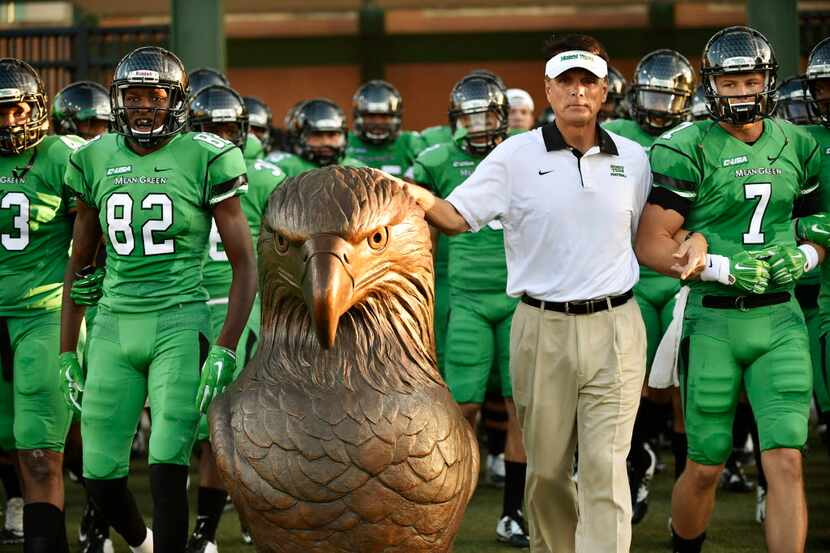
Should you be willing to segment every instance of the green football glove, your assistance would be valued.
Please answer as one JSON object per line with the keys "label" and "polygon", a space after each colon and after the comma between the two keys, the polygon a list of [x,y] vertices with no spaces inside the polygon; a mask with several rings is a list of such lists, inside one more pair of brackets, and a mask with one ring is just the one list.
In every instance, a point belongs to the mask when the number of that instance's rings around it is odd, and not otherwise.
{"label": "green football glove", "polygon": [[799,239],[806,240],[825,247],[830,246],[830,215],[823,213],[820,213],[809,216],[798,218],[796,222],[796,235]]}
{"label": "green football glove", "polygon": [[71,408],[79,413],[81,412],[81,401],[84,388],[84,375],[75,352],[64,352],[59,355],[60,376],[61,388],[66,404]]}
{"label": "green football glove", "polygon": [[767,250],[760,251],[742,251],[736,254],[729,259],[729,278],[730,284],[741,290],[754,294],[760,294],[764,292],[769,284],[770,276],[770,267],[768,262],[764,258],[770,256],[771,252]]}
{"label": "green football glove", "polygon": [[808,262],[807,257],[803,251],[796,247],[789,247],[778,245],[769,249],[771,255],[767,261],[769,265],[772,281],[777,285],[782,286],[786,286],[796,281],[804,274]]}
{"label": "green football glove", "polygon": [[77,274],[70,291],[70,297],[77,305],[92,306],[96,305],[102,296],[103,292],[103,282],[105,274],[105,269],[101,267],[93,269],[92,267],[86,267]]}
{"label": "green football glove", "polygon": [[201,370],[201,376],[196,398],[197,406],[202,414],[206,414],[209,406],[213,399],[219,394],[232,382],[236,364],[236,355],[232,350],[218,345],[212,345]]}

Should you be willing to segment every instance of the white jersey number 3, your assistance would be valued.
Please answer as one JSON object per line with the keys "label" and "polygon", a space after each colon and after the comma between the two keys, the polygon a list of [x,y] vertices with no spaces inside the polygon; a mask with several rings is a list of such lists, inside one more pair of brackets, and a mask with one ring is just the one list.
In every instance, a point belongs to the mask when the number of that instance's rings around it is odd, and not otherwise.
{"label": "white jersey number 3", "polygon": [[[173,225],[173,208],[171,199],[165,194],[159,193],[150,193],[141,201],[141,209],[149,211],[157,207],[161,208],[160,218],[147,220],[141,227],[141,236],[145,256],[175,253],[174,239],[170,238],[160,241],[155,238],[154,233],[167,231]],[[109,239],[116,253],[123,255],[130,255],[135,247],[135,239],[132,227],[132,217],[133,201],[132,197],[125,193],[114,193],[107,199],[106,212]]]}
{"label": "white jersey number 3", "polygon": [[30,203],[28,197],[24,194],[20,192],[9,192],[0,199],[0,208],[5,209],[14,209],[18,213],[12,217],[12,225],[15,231],[14,233],[3,233],[0,237],[0,242],[4,248],[10,251],[20,251],[26,248],[29,243],[29,227]]}

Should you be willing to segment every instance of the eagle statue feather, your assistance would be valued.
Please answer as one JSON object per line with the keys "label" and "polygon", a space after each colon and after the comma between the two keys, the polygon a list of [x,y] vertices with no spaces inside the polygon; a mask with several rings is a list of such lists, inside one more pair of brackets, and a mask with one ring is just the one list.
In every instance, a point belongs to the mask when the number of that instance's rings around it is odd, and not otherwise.
{"label": "eagle statue feather", "polygon": [[272,553],[404,553],[449,552],[477,480],[479,457],[475,437],[436,369],[433,328],[433,265],[429,232],[422,212],[407,193],[403,182],[374,169],[333,167],[311,171],[289,180],[270,197],[258,246],[263,325],[257,353],[234,384],[210,408],[211,437],[219,469],[238,510],[251,529],[257,551]]}

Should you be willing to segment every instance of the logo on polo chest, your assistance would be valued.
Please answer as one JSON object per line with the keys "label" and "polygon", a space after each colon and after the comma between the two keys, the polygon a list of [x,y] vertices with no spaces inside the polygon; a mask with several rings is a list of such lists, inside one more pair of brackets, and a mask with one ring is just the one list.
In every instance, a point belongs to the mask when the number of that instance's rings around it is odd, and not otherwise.
{"label": "logo on polo chest", "polygon": [[722,165],[724,167],[734,166],[748,162],[748,156],[745,155],[723,160]]}
{"label": "logo on polo chest", "polygon": [[610,176],[622,177],[626,177],[625,170],[624,166],[611,164],[610,167]]}

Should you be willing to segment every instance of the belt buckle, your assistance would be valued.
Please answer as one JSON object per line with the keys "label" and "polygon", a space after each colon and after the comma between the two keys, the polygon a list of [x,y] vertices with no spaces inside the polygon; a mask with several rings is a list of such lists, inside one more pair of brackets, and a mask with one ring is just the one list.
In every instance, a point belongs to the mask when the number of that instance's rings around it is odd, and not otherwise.
{"label": "belt buckle", "polygon": [[572,303],[575,306],[584,306],[585,310],[585,314],[594,314],[594,300],[574,300],[576,301],[565,302],[566,314],[571,314],[569,309]]}
{"label": "belt buckle", "polygon": [[737,309],[743,312],[748,312],[749,308],[745,306],[745,300],[748,298],[745,296],[737,296],[735,299],[734,304]]}

